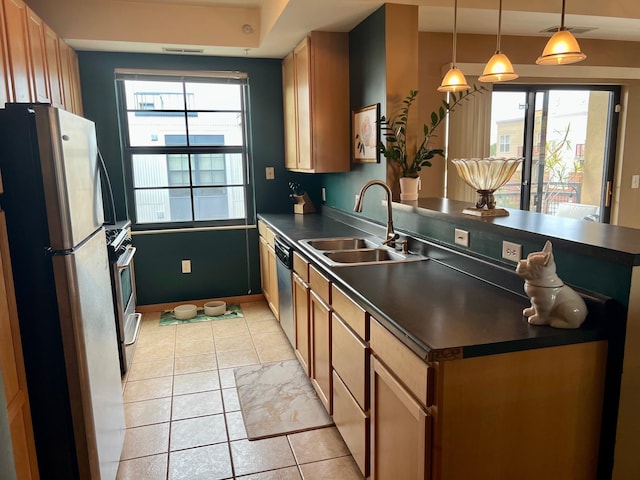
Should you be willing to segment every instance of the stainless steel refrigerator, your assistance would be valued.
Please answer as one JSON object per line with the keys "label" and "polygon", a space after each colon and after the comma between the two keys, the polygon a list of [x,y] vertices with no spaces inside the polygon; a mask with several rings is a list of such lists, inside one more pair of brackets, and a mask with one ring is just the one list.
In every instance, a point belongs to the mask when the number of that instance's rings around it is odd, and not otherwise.
{"label": "stainless steel refrigerator", "polygon": [[116,331],[105,235],[94,122],[65,111],[41,104],[8,104],[0,112],[0,171],[4,190],[0,198],[0,205],[6,213],[11,258],[38,462],[41,479],[115,479],[124,437],[125,425]]}

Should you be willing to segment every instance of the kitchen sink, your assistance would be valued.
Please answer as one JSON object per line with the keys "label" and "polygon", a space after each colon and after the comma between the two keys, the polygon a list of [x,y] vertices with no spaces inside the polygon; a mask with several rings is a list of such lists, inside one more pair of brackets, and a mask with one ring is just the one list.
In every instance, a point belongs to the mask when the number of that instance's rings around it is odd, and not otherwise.
{"label": "kitchen sink", "polygon": [[339,263],[347,263],[378,262],[392,260],[402,260],[402,257],[385,249],[374,248],[364,249],[322,252],[324,256],[333,261]]}
{"label": "kitchen sink", "polygon": [[313,239],[300,240],[300,242],[309,246],[311,251],[317,258],[331,266],[350,266],[374,264],[382,264],[406,262],[425,260],[426,257],[411,253],[402,253],[391,247],[382,244],[382,239],[375,237],[341,237],[337,238]]}
{"label": "kitchen sink", "polygon": [[370,239],[358,237],[353,238],[334,238],[311,240],[305,241],[309,246],[317,250],[327,251],[340,250],[351,250],[356,249],[371,248],[376,246],[375,242]]}

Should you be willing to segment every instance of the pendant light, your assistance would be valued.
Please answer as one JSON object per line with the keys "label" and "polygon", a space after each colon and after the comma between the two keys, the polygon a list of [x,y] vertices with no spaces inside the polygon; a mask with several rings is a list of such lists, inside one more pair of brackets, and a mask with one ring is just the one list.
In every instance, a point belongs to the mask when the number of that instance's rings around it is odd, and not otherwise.
{"label": "pendant light", "polygon": [[502,0],[500,0],[499,3],[498,28],[497,37],[497,45],[495,54],[490,58],[485,67],[482,75],[477,79],[481,82],[497,82],[513,80],[518,78],[518,74],[516,74],[510,61],[506,55],[502,53],[500,49],[501,35],[502,4]]}
{"label": "pendant light", "polygon": [[453,37],[453,59],[451,68],[444,77],[441,84],[437,89],[440,92],[455,92],[469,90],[470,88],[463,73],[456,67],[456,44],[457,12],[457,0],[454,0],[454,14]]}
{"label": "pendant light", "polygon": [[541,56],[536,60],[536,64],[543,65],[556,65],[576,63],[585,59],[586,55],[581,51],[578,43],[574,36],[567,30],[564,24],[565,12],[565,0],[562,1],[561,25],[556,33],[550,38],[545,47]]}

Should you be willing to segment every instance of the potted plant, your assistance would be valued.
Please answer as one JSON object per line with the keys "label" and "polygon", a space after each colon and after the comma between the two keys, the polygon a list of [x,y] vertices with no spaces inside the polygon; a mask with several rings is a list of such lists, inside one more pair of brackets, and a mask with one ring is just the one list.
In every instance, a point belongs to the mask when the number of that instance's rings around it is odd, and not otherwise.
{"label": "potted plant", "polygon": [[407,152],[407,126],[409,111],[418,94],[418,90],[411,90],[408,95],[403,101],[403,106],[397,116],[391,118],[381,117],[379,122],[384,140],[379,142],[378,147],[380,153],[389,160],[398,164],[400,169],[401,200],[416,200],[419,186],[419,173],[422,167],[432,167],[431,159],[437,155],[444,157],[444,150],[440,148],[430,148],[429,143],[436,129],[445,119],[448,113],[453,111],[458,104],[478,92],[482,93],[487,88],[474,85],[470,90],[457,93],[451,93],[450,102],[443,100],[441,105],[437,111],[432,111],[430,117],[430,123],[425,123],[423,127],[424,136],[421,142],[414,152]]}

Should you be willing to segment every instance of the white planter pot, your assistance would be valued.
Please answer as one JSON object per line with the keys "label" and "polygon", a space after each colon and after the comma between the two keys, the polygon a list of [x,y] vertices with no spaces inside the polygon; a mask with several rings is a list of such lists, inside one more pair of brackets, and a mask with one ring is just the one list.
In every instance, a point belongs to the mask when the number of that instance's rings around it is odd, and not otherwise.
{"label": "white planter pot", "polygon": [[413,201],[418,199],[418,193],[421,187],[421,182],[420,178],[400,177],[400,197],[401,201]]}

